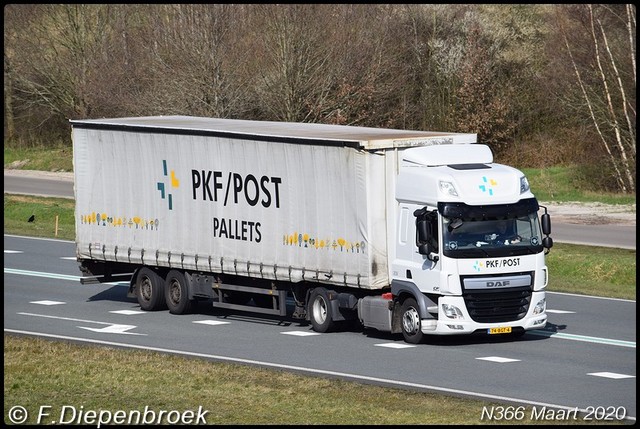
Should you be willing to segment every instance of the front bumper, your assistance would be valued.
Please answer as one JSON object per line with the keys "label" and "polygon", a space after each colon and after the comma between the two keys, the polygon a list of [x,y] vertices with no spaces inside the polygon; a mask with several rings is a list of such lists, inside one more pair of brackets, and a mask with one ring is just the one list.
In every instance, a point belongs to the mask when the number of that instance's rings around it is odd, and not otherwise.
{"label": "front bumper", "polygon": [[[483,331],[488,333],[490,328],[503,328],[510,327],[513,332],[523,330],[541,329],[545,327],[547,321],[546,306],[541,312],[534,314],[537,303],[545,299],[545,292],[533,292],[531,298],[531,303],[525,316],[518,320],[506,322],[494,323],[479,323],[472,320],[468,312],[463,298],[450,296],[440,297],[438,305],[438,319],[422,319],[421,324],[421,329],[424,334],[431,335],[459,335],[470,334]],[[443,310],[444,304],[456,307],[459,311],[459,315],[454,318],[448,317]]]}

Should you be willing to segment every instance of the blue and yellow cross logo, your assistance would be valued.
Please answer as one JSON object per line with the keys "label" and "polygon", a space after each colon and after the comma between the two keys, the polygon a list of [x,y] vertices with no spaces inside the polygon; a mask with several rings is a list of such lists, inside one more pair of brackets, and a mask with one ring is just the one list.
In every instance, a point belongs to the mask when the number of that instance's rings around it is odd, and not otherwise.
{"label": "blue and yellow cross logo", "polygon": [[493,187],[497,186],[498,185],[497,181],[493,179],[489,179],[488,180],[486,176],[482,176],[483,184],[479,185],[480,190],[483,192],[488,192],[489,196],[493,196]]}
{"label": "blue and yellow cross logo", "polygon": [[[165,182],[157,182],[157,189],[160,191],[162,199],[168,199],[168,204],[169,210],[172,210],[172,193],[165,192]],[[170,184],[171,188],[179,188],[179,180],[176,178],[174,170],[170,170]],[[163,173],[166,178],[168,175],[167,164],[166,160],[163,160]]]}

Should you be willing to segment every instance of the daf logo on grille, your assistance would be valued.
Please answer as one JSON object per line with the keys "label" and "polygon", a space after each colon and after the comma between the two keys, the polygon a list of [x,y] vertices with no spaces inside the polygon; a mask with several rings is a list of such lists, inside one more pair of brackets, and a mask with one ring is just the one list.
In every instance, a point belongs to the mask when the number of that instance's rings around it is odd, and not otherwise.
{"label": "daf logo on grille", "polygon": [[491,287],[502,287],[509,286],[510,282],[507,280],[503,281],[488,281],[486,282],[486,286],[490,288]]}
{"label": "daf logo on grille", "polygon": [[522,274],[508,277],[480,277],[470,276],[463,279],[463,285],[466,290],[485,290],[507,288],[532,287],[532,274]]}

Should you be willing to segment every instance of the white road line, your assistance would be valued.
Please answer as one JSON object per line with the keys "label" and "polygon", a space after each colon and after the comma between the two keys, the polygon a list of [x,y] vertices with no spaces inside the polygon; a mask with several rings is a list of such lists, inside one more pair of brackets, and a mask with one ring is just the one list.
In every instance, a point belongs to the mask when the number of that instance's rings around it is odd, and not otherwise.
{"label": "white road line", "polygon": [[31,304],[44,305],[48,306],[57,305],[63,305],[67,303],[65,302],[56,301],[46,300],[43,300],[39,301],[34,301],[28,302]]}
{"label": "white road line", "polygon": [[48,318],[62,320],[77,322],[86,323],[91,323],[105,325],[114,325],[114,323],[103,322],[83,319],[79,319],[66,317],[47,315],[33,313],[21,312],[16,313],[22,315],[36,317]]}
{"label": "white road line", "polygon": [[116,310],[114,311],[109,311],[109,313],[125,315],[131,315],[146,314],[149,312],[137,310]]}
{"label": "white road line", "polygon": [[586,375],[590,375],[600,377],[615,379],[635,378],[635,376],[622,374],[607,372],[600,372],[596,373],[589,373]]}
{"label": "white road line", "polygon": [[282,332],[280,333],[284,335],[301,336],[307,336],[322,335],[319,333],[307,331],[288,331],[286,332]]}
{"label": "white road line", "polygon": [[92,328],[77,326],[79,328],[101,333],[110,333],[136,335],[146,335],[148,334],[126,332],[137,327],[134,325],[126,325],[104,322],[89,320],[57,316],[39,314],[22,312],[18,312],[17,314],[22,315],[36,317],[48,318],[68,321],[106,325],[104,328]]}
{"label": "white road line", "polygon": [[[22,270],[9,268],[4,268],[4,273],[11,274],[28,276],[48,278],[66,280],[76,281],[80,281],[81,277],[79,276],[75,276],[43,272]],[[129,286],[128,282],[118,281],[120,282],[108,282],[102,283],[105,285],[111,285],[128,287]]]}
{"label": "white road line", "polygon": [[526,332],[529,334],[554,338],[578,341],[593,343],[635,348],[636,348],[636,342],[630,341],[619,340],[597,337],[586,336],[555,332],[540,330],[531,330]]}
{"label": "white road line", "polygon": [[192,323],[194,323],[208,325],[214,326],[226,324],[230,324],[231,322],[215,320],[201,320],[197,321],[193,321]]}
{"label": "white road line", "polygon": [[144,336],[148,334],[129,332],[128,331],[137,327],[134,325],[129,325],[114,324],[101,328],[94,328],[84,327],[78,326],[78,328],[100,333],[117,334],[136,335],[140,335]]}
{"label": "white road line", "polygon": [[506,363],[517,362],[521,360],[501,357],[495,356],[489,356],[491,357],[486,357],[476,358],[476,360],[482,360],[499,363]]}
{"label": "white road line", "polygon": [[75,281],[79,281],[81,277],[76,276],[57,274],[42,272],[21,270],[17,269],[8,268],[4,268],[4,273],[28,276],[58,279]]}
{"label": "white road line", "polygon": [[580,298],[596,299],[603,300],[611,300],[616,301],[631,302],[635,303],[637,301],[633,300],[620,298],[605,297],[589,295],[578,294],[574,293],[560,292],[546,291],[546,294],[551,295],[562,295],[575,297]]}
{"label": "white road line", "polygon": [[400,349],[417,347],[418,346],[408,344],[398,343],[383,343],[379,344],[374,344],[374,346],[390,348],[396,349]]}

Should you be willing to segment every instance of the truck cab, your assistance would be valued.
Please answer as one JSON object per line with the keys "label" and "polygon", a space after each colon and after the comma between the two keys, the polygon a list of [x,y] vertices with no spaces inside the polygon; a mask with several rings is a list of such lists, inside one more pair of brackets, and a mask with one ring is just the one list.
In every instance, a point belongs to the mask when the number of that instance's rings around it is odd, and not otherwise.
{"label": "truck cab", "polygon": [[524,174],[515,168],[494,163],[490,147],[478,144],[428,146],[407,149],[402,153],[396,185],[397,217],[397,238],[395,242],[395,254],[391,267],[392,283],[391,288],[398,311],[396,317],[407,342],[420,342],[424,334],[446,335],[481,333],[519,335],[531,329],[542,329],[547,322],[545,292],[548,278],[545,255],[552,245],[549,214],[542,214],[543,228],[538,217],[539,206]]}

